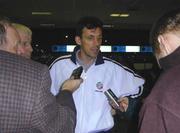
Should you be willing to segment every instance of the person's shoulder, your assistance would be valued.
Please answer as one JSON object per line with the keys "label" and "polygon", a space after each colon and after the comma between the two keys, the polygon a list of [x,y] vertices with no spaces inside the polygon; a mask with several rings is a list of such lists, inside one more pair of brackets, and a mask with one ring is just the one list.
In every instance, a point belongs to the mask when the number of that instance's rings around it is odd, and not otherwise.
{"label": "person's shoulder", "polygon": [[139,77],[137,78],[143,79],[140,75],[135,73],[134,70],[133,70],[124,64],[124,62],[122,65],[121,61],[119,62],[109,58],[105,57],[103,57],[103,59],[105,62],[106,68],[113,69],[111,68],[115,68],[115,69],[120,71],[118,72],[122,72],[129,73],[135,76],[135,77]]}
{"label": "person's shoulder", "polygon": [[63,55],[65,56],[61,56],[57,58],[50,64],[49,68],[50,70],[52,66],[53,68],[53,66],[61,63],[62,62],[64,62],[70,60],[71,56],[72,55]]}
{"label": "person's shoulder", "polygon": [[179,69],[180,71],[180,64],[176,65],[175,65],[171,68],[173,69],[170,69],[169,73],[167,74],[172,73],[172,75],[175,74],[175,75],[179,75],[180,73]]}
{"label": "person's shoulder", "polygon": [[129,71],[129,72],[133,73],[133,70],[128,67],[123,63],[121,61],[117,61],[110,58],[104,57],[103,58],[103,59],[106,65],[111,66],[113,66],[117,68],[124,69],[125,71]]}
{"label": "person's shoulder", "polygon": [[124,66],[120,63],[122,62],[119,62],[110,58],[106,57],[103,57],[103,61],[104,60],[106,64],[113,65],[117,65],[121,67]]}
{"label": "person's shoulder", "polygon": [[49,68],[46,65],[39,63],[30,59],[27,59],[18,55],[3,51],[0,51],[0,55],[1,61],[5,62],[5,63],[9,65],[7,66],[13,66],[13,68],[18,70],[19,69],[23,70],[24,69],[32,70],[33,69],[41,69],[45,67],[45,68]]}

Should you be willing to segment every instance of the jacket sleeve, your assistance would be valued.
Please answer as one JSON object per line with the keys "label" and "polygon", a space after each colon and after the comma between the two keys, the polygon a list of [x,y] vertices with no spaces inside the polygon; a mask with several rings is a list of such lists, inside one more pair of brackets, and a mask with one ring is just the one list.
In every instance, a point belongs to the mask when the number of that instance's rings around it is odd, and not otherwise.
{"label": "jacket sleeve", "polygon": [[124,66],[119,65],[115,64],[114,64],[111,66],[115,68],[111,70],[114,76],[111,79],[111,80],[113,83],[112,89],[114,88],[116,89],[115,92],[116,93],[118,97],[126,96],[130,96],[131,98],[135,98],[141,95],[143,90],[143,86],[144,82],[145,82],[143,78],[135,73],[130,69]]}
{"label": "jacket sleeve", "polygon": [[44,133],[73,133],[75,128],[76,118],[76,112],[74,104],[72,98],[72,94],[71,94],[67,92],[61,94],[61,96],[67,99],[63,101],[63,99],[61,98],[57,98],[59,99],[58,102],[57,102],[55,97],[50,93],[50,89],[51,81],[48,69],[46,66],[43,70],[42,74],[42,78],[41,83],[39,86],[40,87],[36,89],[36,100],[35,100],[33,112],[32,117],[32,122],[33,128],[35,128],[43,132]]}

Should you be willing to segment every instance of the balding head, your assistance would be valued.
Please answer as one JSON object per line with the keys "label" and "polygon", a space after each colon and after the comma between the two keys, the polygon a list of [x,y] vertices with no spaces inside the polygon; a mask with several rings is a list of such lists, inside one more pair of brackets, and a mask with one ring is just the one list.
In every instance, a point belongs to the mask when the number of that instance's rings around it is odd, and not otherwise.
{"label": "balding head", "polygon": [[6,51],[12,53],[17,54],[18,46],[20,42],[20,38],[19,35],[16,30],[11,24],[11,22],[5,19],[0,19],[0,50]]}

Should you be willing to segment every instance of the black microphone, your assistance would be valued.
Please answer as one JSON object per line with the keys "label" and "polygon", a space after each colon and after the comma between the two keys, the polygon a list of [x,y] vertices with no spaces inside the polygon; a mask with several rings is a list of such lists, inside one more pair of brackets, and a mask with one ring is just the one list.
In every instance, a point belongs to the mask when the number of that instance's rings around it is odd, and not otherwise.
{"label": "black microphone", "polygon": [[71,73],[71,78],[73,75],[74,79],[80,79],[80,77],[83,71],[83,67],[81,66],[73,70],[72,75]]}
{"label": "black microphone", "polygon": [[120,107],[118,102],[118,98],[113,92],[111,89],[109,89],[104,92],[104,93],[108,99],[109,100],[113,102],[117,107]]}

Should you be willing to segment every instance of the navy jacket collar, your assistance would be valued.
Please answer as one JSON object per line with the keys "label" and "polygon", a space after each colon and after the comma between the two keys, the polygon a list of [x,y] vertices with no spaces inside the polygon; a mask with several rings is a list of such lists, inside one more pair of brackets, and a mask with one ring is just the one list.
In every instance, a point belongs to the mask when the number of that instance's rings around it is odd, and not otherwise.
{"label": "navy jacket collar", "polygon": [[[80,48],[80,47],[78,44],[74,49],[73,53],[71,55],[71,61],[76,64],[76,53]],[[99,65],[104,63],[103,57],[101,51],[100,51],[98,55],[96,60],[95,65]]]}

